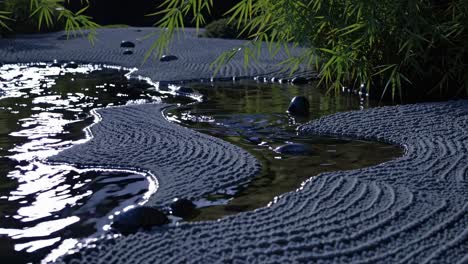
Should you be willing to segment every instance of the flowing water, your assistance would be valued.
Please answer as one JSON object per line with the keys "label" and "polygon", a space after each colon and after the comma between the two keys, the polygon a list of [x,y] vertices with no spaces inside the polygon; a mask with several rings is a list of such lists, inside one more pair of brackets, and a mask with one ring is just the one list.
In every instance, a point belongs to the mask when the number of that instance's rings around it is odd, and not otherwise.
{"label": "flowing water", "polygon": [[[92,65],[81,65],[76,68],[53,67],[45,64],[30,65],[3,65],[0,69],[0,256],[9,263],[39,262],[44,259],[50,260],[76,246],[84,238],[94,239],[102,235],[115,235],[108,231],[112,216],[127,207],[143,203],[156,190],[156,183],[152,176],[138,171],[126,171],[109,168],[80,168],[71,164],[50,164],[46,159],[65,149],[88,140],[89,136],[84,129],[97,121],[91,110],[104,107],[138,103],[170,102],[182,104],[166,113],[167,119],[223,139],[247,149],[262,162],[263,170],[251,183],[200,198],[196,203],[199,207],[196,214],[187,220],[194,221],[219,218],[224,216],[265,206],[277,196],[297,188],[306,179],[325,171],[360,168],[376,164],[401,156],[402,151],[399,147],[378,143],[353,140],[344,138],[304,137],[298,136],[295,130],[298,125],[312,119],[332,113],[369,107],[370,103],[351,95],[341,96],[326,95],[311,86],[269,85],[248,81],[233,83],[206,84],[200,83],[189,85],[206,99],[199,103],[184,96],[167,94],[170,89],[159,90],[146,82],[126,78],[127,71]],[[290,99],[293,95],[306,95],[311,103],[311,116],[299,119],[288,116],[285,112]],[[276,147],[290,142],[309,144],[314,150],[313,154],[299,156],[281,155],[273,151]]]}

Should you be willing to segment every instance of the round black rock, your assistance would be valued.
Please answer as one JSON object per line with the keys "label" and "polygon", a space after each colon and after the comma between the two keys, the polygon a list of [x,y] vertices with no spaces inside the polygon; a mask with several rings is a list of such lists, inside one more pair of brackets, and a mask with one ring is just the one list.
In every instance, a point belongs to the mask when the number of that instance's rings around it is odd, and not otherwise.
{"label": "round black rock", "polygon": [[281,154],[292,155],[310,155],[314,153],[314,151],[312,147],[308,145],[304,144],[294,143],[290,143],[292,144],[288,144],[275,148],[274,151]]}
{"label": "round black rock", "polygon": [[120,45],[121,48],[135,48],[135,44],[133,42],[129,41],[122,41]]}
{"label": "round black rock", "polygon": [[308,82],[309,81],[305,78],[301,77],[296,77],[292,79],[291,82],[293,84],[307,84]]}
{"label": "round black rock", "polygon": [[189,200],[187,199],[178,199],[176,198],[170,206],[172,213],[172,215],[179,217],[184,218],[191,216],[195,211],[196,206]]}
{"label": "round black rock", "polygon": [[124,234],[128,234],[133,233],[137,231],[141,228],[147,230],[153,228],[151,227],[160,226],[169,223],[167,216],[159,210],[155,208],[146,206],[142,206],[133,208],[117,216],[112,226],[115,229]]}
{"label": "round black rock", "polygon": [[64,66],[64,68],[69,68],[74,69],[78,68],[78,64],[72,61],[73,62],[66,63]]}
{"label": "round black rock", "polygon": [[132,55],[133,53],[133,51],[129,49],[125,49],[127,50],[124,50],[123,55]]}
{"label": "round black rock", "polygon": [[288,107],[287,112],[292,115],[294,115],[305,116],[309,114],[309,109],[310,105],[308,100],[306,97],[302,96],[295,96],[291,101]]}
{"label": "round black rock", "polygon": [[163,55],[162,57],[161,55],[160,61],[162,62],[166,62],[173,61],[178,59],[178,57],[173,55]]}

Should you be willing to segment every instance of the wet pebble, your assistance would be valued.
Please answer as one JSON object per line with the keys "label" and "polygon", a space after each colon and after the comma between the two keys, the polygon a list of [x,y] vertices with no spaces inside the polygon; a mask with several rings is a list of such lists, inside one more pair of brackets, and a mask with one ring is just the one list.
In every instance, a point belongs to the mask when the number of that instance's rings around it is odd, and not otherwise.
{"label": "wet pebble", "polygon": [[78,64],[75,62],[71,61],[71,62],[65,64],[64,67],[65,68],[69,68],[74,69],[78,68]]}
{"label": "wet pebble", "polygon": [[292,79],[291,82],[293,84],[307,84],[308,82],[309,81],[305,78],[301,77],[296,77]]}
{"label": "wet pebble", "polygon": [[184,218],[191,216],[195,211],[196,206],[189,200],[187,199],[179,199],[177,198],[172,201],[174,202],[170,204],[171,212],[172,210],[172,215],[179,217]]}
{"label": "wet pebble", "polygon": [[164,213],[157,209],[152,207],[144,206],[133,208],[121,214],[116,217],[112,227],[122,233],[125,234],[133,233],[139,230],[140,228],[148,230],[149,229],[156,226],[160,226],[168,223],[169,221],[167,217]]}
{"label": "wet pebble", "polygon": [[125,41],[125,40],[121,42],[120,47],[123,48],[135,48],[135,44],[134,43],[130,41]]}
{"label": "wet pebble", "polygon": [[178,59],[179,58],[173,55],[163,55],[162,57],[161,55],[160,61],[163,62],[173,61]]}
{"label": "wet pebble", "polygon": [[129,49],[125,49],[127,50],[124,50],[123,55],[132,55],[133,53],[133,51]]}
{"label": "wet pebble", "polygon": [[274,151],[281,154],[294,155],[309,155],[314,153],[314,151],[312,147],[308,145],[304,144],[296,143],[290,143],[292,144],[288,144],[280,146],[274,149]]}
{"label": "wet pebble", "polygon": [[302,96],[295,96],[291,101],[288,107],[287,112],[292,115],[297,115],[304,116],[309,114],[309,109],[310,105],[308,100],[306,97]]}

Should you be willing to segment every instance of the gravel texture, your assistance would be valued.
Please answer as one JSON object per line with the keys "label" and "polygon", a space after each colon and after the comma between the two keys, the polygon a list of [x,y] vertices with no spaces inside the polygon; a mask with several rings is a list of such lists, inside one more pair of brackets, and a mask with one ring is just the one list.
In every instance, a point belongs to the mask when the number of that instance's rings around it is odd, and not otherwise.
{"label": "gravel texture", "polygon": [[[96,248],[82,249],[78,254],[57,260],[64,263],[341,263],[468,263],[468,101],[447,102],[376,108],[368,110],[341,113],[319,119],[301,127],[300,133],[308,134],[339,135],[389,142],[405,146],[406,154],[401,158],[372,167],[350,171],[326,173],[311,178],[298,190],[284,194],[267,207],[214,221],[184,224],[162,228],[105,241],[98,241]],[[247,153],[222,141],[194,132],[168,122],[162,118],[161,110],[165,105],[140,105],[99,110],[103,120],[92,128],[95,137],[88,142],[63,152],[56,158],[64,161],[100,165],[136,166],[153,172],[160,181],[159,189],[149,203],[158,204],[177,194],[201,195],[208,190],[243,181],[252,176],[258,168],[256,161]],[[57,40],[58,33],[0,41],[0,57],[2,62],[68,60],[114,64],[130,67],[139,66],[147,43],[138,41],[135,55],[122,57],[119,42],[124,39],[133,40],[146,32],[131,28],[104,30],[94,50],[84,46],[86,41],[78,38],[68,42]],[[239,45],[237,41],[187,38],[174,42],[173,52],[180,60],[165,64],[155,61],[141,67],[138,73],[159,80],[171,81],[210,77],[207,61],[211,61],[220,51]],[[235,61],[222,72],[223,76],[253,76],[274,72],[274,60],[264,59],[245,72],[239,61]]]}
{"label": "gravel texture", "polygon": [[[186,34],[174,39],[167,54],[177,56],[178,60],[163,62],[153,57],[144,62],[145,55],[158,35],[156,28],[131,28],[99,29],[94,47],[90,44],[86,37],[77,36],[67,39],[63,32],[35,35],[20,35],[10,39],[0,39],[0,62],[4,63],[31,62],[50,62],[55,59],[59,61],[72,61],[84,63],[98,63],[122,66],[130,68],[138,67],[138,71],[134,74],[151,78],[153,81],[168,82],[208,79],[213,78],[213,69],[209,66],[221,53],[241,46],[246,41],[240,40],[198,38],[194,29],[186,29]],[[281,68],[278,63],[287,58],[285,52],[279,52],[273,59],[269,56],[266,47],[257,63],[254,60],[248,68],[244,68],[243,54],[236,55],[229,64],[223,67],[215,77],[219,79],[237,77],[251,77],[258,76],[283,78],[288,77],[290,73],[279,73]],[[136,46],[132,55],[124,55],[125,48],[119,46],[123,40],[134,42]],[[300,69],[296,76],[307,76],[305,69]],[[292,54],[299,54],[301,50],[295,49]]]}

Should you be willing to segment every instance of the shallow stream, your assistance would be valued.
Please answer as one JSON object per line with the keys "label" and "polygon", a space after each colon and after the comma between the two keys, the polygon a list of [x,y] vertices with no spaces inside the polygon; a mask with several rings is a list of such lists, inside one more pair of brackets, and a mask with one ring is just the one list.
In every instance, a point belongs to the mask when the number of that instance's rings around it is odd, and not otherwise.
{"label": "shallow stream", "polygon": [[[185,220],[194,221],[213,219],[265,206],[277,196],[298,188],[303,181],[322,172],[361,168],[381,163],[403,155],[401,148],[379,143],[353,140],[344,138],[302,137],[296,134],[297,126],[312,119],[342,111],[355,110],[370,107],[373,103],[349,94],[338,96],[328,95],[309,85],[300,86],[258,83],[253,81],[189,84],[195,93],[171,93],[171,89],[159,90],[144,81],[126,78],[126,70],[89,65],[77,65],[54,67],[44,64],[30,65],[3,65],[0,69],[0,256],[11,263],[39,262],[44,259],[51,260],[77,245],[82,238],[95,238],[108,233],[112,215],[131,205],[143,204],[156,188],[154,179],[149,175],[135,171],[124,171],[111,168],[80,168],[66,164],[50,164],[46,159],[65,149],[90,139],[84,129],[98,120],[91,114],[94,109],[128,104],[165,102],[181,104],[165,113],[168,120],[223,139],[246,149],[262,162],[263,172],[245,186],[234,186],[229,190],[223,190],[195,201],[199,207],[196,214]],[[294,118],[285,113],[290,99],[296,95],[305,95],[311,103],[311,115],[306,118]],[[282,155],[274,151],[276,147],[292,142],[310,145],[314,152],[309,155]],[[204,100],[200,103],[186,96],[203,95]]]}

